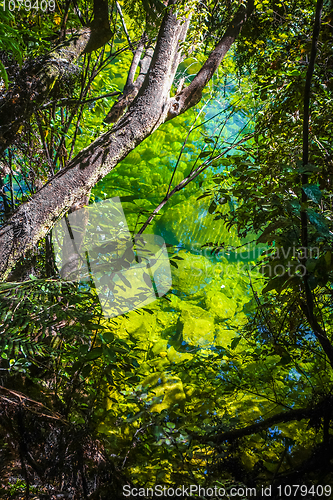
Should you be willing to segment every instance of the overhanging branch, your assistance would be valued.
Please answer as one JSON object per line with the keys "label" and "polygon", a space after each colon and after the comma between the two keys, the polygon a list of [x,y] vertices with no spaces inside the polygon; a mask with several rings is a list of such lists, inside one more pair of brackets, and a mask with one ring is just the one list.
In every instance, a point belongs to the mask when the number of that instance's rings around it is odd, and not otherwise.
{"label": "overhanging branch", "polygon": [[[112,129],[101,136],[83,150],[64,168],[59,172],[26,203],[22,204],[18,209],[0,230],[0,279],[5,280],[18,260],[49,232],[57,219],[65,214],[71,206],[84,197],[97,182],[106,175],[139,144],[167,120],[170,107],[170,92],[177,68],[181,59],[180,43],[185,40],[190,21],[190,14],[184,19],[177,19],[174,8],[167,10],[162,21],[153,56],[147,74],[142,74],[143,82],[137,95],[125,114]],[[216,64],[223,58],[247,17],[253,0],[249,0],[248,8],[241,8],[235,18],[238,24],[228,28],[227,33],[206,63],[195,79],[198,84],[197,89],[214,74]],[[186,109],[195,103],[191,100],[186,102]],[[168,3],[174,4],[174,0]]]}
{"label": "overhanging branch", "polygon": [[178,56],[179,41],[185,38],[188,23],[181,24],[173,12],[169,10],[165,15],[161,26],[152,63],[140,94],[123,118],[112,129],[98,138],[88,147],[83,150],[64,168],[59,172],[32,197],[30,201],[21,205],[18,209],[0,230],[0,271],[1,279],[5,280],[16,262],[42,238],[47,234],[57,219],[66,213],[71,206],[86,195],[95,184],[108,173],[157,127],[164,121],[164,110],[168,97],[174,75],[172,71],[172,65]]}
{"label": "overhanging branch", "polygon": [[[153,53],[153,49],[147,49],[143,59],[140,59],[144,49],[144,46],[148,39],[145,33],[142,36],[137,48],[134,53],[131,65],[128,74],[127,80],[122,94],[116,103],[114,104],[104,120],[105,123],[116,123],[125,111],[134,100],[138,93],[142,85],[150,65]],[[136,70],[140,64],[140,72],[136,80],[134,81]]]}
{"label": "overhanging branch", "polygon": [[294,421],[298,421],[316,416],[320,417],[324,412],[327,404],[325,401],[312,408],[301,408],[279,413],[260,422],[258,422],[240,429],[235,429],[221,433],[204,435],[200,435],[189,432],[196,441],[207,444],[219,444],[226,441],[231,442],[246,436],[258,433],[280,423],[286,423]]}
{"label": "overhanging branch", "polygon": [[176,116],[183,113],[201,100],[203,89],[210,80],[230,48],[239,35],[244,24],[251,14],[254,8],[254,0],[248,0],[247,5],[241,5],[222,38],[210,55],[198,73],[194,78],[188,87],[185,88],[179,93],[171,99],[167,119],[171,119]]}

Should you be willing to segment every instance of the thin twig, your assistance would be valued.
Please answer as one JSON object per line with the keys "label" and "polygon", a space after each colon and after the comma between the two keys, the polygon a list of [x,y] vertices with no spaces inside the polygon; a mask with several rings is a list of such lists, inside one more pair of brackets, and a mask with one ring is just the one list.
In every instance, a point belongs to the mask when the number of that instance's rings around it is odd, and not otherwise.
{"label": "thin twig", "polygon": [[157,214],[163,207],[171,197],[171,196],[185,187],[205,170],[211,166],[211,162],[218,159],[222,157],[236,146],[241,143],[248,140],[249,138],[254,136],[254,134],[250,134],[250,136],[247,136],[239,141],[239,143],[235,143],[231,146],[215,157],[209,159],[204,162],[180,182],[172,191],[168,193],[159,205],[154,210],[143,225],[137,234],[142,234],[147,227]]}
{"label": "thin twig", "polygon": [[38,113],[36,109],[35,114],[35,115],[40,135],[41,140],[46,156],[47,160],[52,176],[54,176],[54,170],[48,147],[46,141],[40,118]]}
{"label": "thin twig", "polygon": [[110,93],[104,94],[100,96],[91,98],[84,100],[80,101],[79,99],[61,98],[56,101],[50,101],[44,105],[41,109],[44,109],[51,105],[55,104],[61,106],[65,104],[76,104],[81,105],[90,103],[104,98],[117,96],[118,95],[122,93],[120,91],[116,91]]}
{"label": "thin twig", "polygon": [[130,47],[133,53],[134,53],[134,49],[135,50],[131,41],[129,35],[126,25],[125,20],[123,15],[122,10],[118,2],[116,0],[116,6],[120,16],[124,31]]}

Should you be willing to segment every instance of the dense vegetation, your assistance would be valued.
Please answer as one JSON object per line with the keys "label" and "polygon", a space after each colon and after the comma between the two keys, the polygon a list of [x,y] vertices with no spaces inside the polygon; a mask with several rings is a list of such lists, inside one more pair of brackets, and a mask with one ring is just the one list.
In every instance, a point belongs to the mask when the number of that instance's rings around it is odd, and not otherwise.
{"label": "dense vegetation", "polygon": [[[47,11],[11,0],[0,12],[0,239],[2,280],[0,284],[0,498],[93,499],[149,497],[146,488],[202,487],[201,498],[252,498],[277,498],[287,497],[293,484],[292,498],[331,498],[333,451],[333,316],[332,99],[333,65],[332,32],[333,6],[331,1],[248,1],[162,2],[158,0],[49,2]],[[104,316],[95,282],[65,279],[60,273],[53,227],[63,214],[119,196],[131,235],[153,234],[162,236],[167,244],[172,274],[172,287],[166,295],[144,307],[110,318]],[[185,14],[193,16],[178,49],[183,52],[168,89],[173,107],[198,80],[199,89],[185,99],[181,113],[160,111],[162,118],[153,115],[160,102],[152,87],[164,28]],[[112,156],[112,137],[134,136],[111,168],[97,165],[98,175],[88,171],[102,151]],[[199,74],[226,33],[232,39],[222,61],[201,86]],[[151,104],[145,132],[136,136],[128,124],[135,116],[152,81]],[[75,177],[88,172],[84,189]],[[242,32],[233,33],[240,15]]]}

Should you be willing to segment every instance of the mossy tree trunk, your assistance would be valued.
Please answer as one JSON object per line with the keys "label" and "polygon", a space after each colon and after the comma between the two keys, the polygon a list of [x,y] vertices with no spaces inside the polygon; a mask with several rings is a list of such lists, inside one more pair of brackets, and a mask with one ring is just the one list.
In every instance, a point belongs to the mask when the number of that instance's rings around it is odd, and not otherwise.
{"label": "mossy tree trunk", "polygon": [[[190,15],[185,19],[179,19],[171,9],[167,11],[162,22],[149,69],[138,93],[130,103],[127,111],[111,130],[102,135],[89,146],[80,152],[67,166],[59,172],[33,196],[31,200],[21,206],[0,230],[0,274],[2,279],[6,279],[17,261],[41,239],[48,233],[56,220],[67,212],[71,206],[86,196],[94,185],[106,175],[138,145],[164,122],[182,113],[199,101],[201,97],[202,90],[211,78],[231,46],[238,36],[243,25],[253,10],[253,0],[249,0],[246,6],[241,6],[223,36],[190,86],[188,92],[181,91],[174,97],[170,98],[170,90],[181,58],[180,43],[185,40],[190,23]],[[82,51],[88,32],[84,31],[73,45],[81,44],[79,51]],[[55,64],[54,69],[48,68],[48,75],[52,71],[57,75],[59,65]]]}

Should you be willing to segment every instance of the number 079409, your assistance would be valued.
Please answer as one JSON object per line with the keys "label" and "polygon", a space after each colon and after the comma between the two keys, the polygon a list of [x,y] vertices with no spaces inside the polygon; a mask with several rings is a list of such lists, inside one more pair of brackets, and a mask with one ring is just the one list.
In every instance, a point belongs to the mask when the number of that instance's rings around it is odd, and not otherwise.
{"label": "number 079409", "polygon": [[34,9],[35,12],[40,11],[44,12],[49,11],[55,11],[55,0],[37,0],[33,1],[27,0],[3,0],[3,10],[16,11],[20,11],[20,10],[28,12]]}

